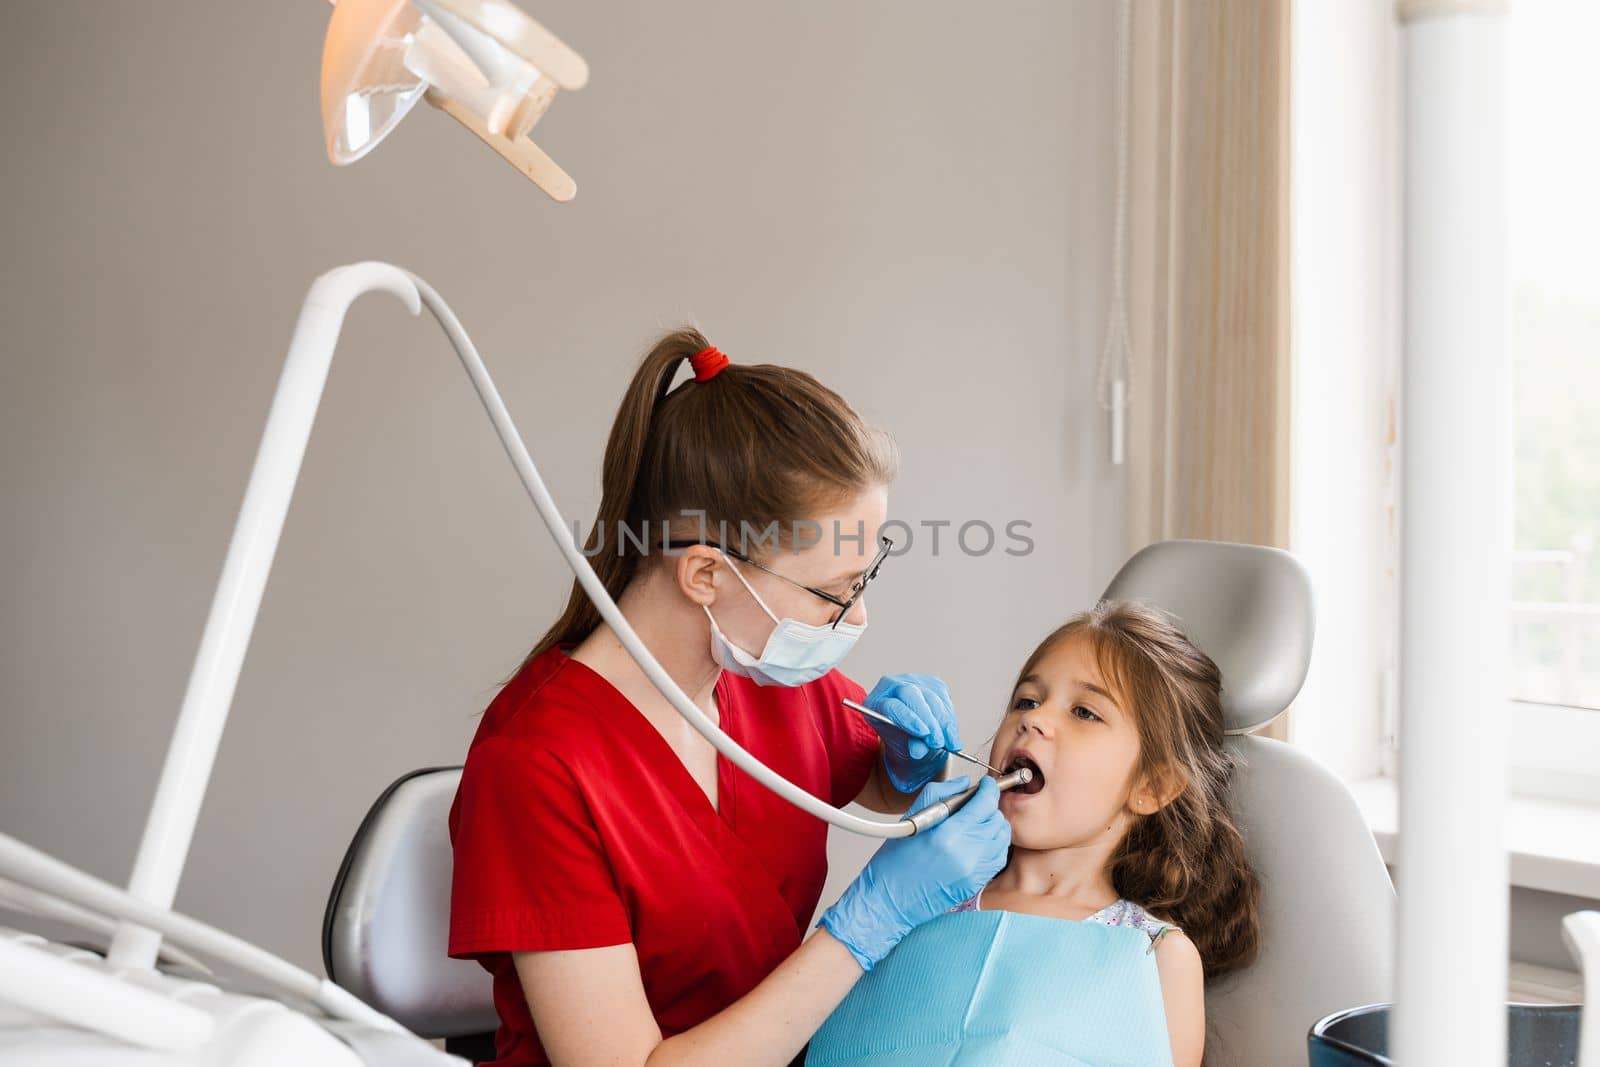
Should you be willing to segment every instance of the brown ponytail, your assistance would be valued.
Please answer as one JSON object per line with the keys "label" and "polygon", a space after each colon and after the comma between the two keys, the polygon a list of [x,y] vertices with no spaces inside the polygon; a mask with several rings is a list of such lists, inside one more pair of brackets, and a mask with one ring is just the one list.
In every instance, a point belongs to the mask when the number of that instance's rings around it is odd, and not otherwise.
{"label": "brown ponytail", "polygon": [[1081,632],[1090,639],[1097,665],[1120,706],[1129,709],[1139,734],[1141,755],[1133,776],[1184,785],[1181,794],[1153,814],[1139,817],[1115,849],[1109,865],[1115,891],[1179,927],[1197,947],[1208,980],[1248,964],[1255,955],[1260,937],[1259,882],[1248,862],[1243,838],[1230,809],[1230,789],[1238,757],[1225,746],[1220,668],[1181,633],[1172,616],[1146,603],[1104,600],[1046,637],[1018,674],[1018,684],[1058,642]]}
{"label": "brown ponytail", "polygon": [[[616,599],[638,572],[643,555],[636,541],[618,535],[621,528],[641,533],[650,523],[646,551],[660,544],[660,522],[683,523],[674,536],[700,537],[700,521],[683,513],[700,510],[712,541],[724,522],[735,540],[743,522],[756,531],[777,524],[780,545],[794,525],[893,479],[897,459],[888,435],[866,426],[844,400],[806,373],[778,366],[731,363],[706,381],[689,381],[669,391],[680,365],[709,345],[699,330],[685,326],[661,337],[644,358],[622,398],[604,453],[601,504],[583,549],[608,592]],[[554,646],[580,643],[601,623],[599,613],[575,579],[565,610],[529,653],[523,665]]]}

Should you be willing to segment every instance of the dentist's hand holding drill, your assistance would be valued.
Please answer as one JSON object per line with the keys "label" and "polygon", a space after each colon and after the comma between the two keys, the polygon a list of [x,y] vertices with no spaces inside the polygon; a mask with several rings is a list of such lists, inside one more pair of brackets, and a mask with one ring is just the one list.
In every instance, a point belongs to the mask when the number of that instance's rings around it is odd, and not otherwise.
{"label": "dentist's hand holding drill", "polygon": [[[975,895],[1005,864],[1010,841],[1010,826],[997,809],[1000,792],[993,778],[983,777],[975,795],[961,809],[930,830],[886,842],[820,923],[847,948],[865,970],[871,970],[910,930]],[[903,794],[921,790],[909,813],[961,794],[969,785],[967,777],[928,784],[943,768],[948,753],[962,747],[948,688],[940,678],[922,675],[895,675],[882,678],[865,700],[866,707],[896,724],[890,727],[877,718],[869,719],[882,738],[885,768],[892,785]]]}

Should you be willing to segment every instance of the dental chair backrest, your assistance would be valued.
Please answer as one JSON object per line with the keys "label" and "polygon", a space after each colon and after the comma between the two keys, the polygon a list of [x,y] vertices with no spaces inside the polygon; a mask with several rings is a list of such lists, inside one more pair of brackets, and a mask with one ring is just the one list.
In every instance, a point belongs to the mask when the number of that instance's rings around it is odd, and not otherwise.
{"label": "dental chair backrest", "polygon": [[[1391,1000],[1394,893],[1383,860],[1354,799],[1338,778],[1297,748],[1248,733],[1281,714],[1298,693],[1309,667],[1314,625],[1310,580],[1296,558],[1277,549],[1208,541],[1166,541],[1144,548],[1123,567],[1106,591],[1107,598],[1146,600],[1176,615],[1188,635],[1223,671],[1228,743],[1243,759],[1234,784],[1235,812],[1262,887],[1262,949],[1252,965],[1209,984],[1208,1067],[1305,1064],[1310,1026],[1336,1010]],[[452,856],[446,821],[461,769],[437,768],[406,775],[382,794],[356,833],[331,893],[323,929],[324,961],[331,979],[424,1037],[455,1037],[491,1031],[497,1026],[489,976],[476,964],[446,958]]]}
{"label": "dental chair backrest", "polygon": [[360,825],[337,874],[325,912],[322,935],[323,960],[329,978],[424,1038],[461,1038],[494,1031],[498,1025],[489,974],[476,962],[449,959],[446,954],[452,866],[447,817],[461,774],[460,766],[417,770],[398,779],[381,794]]}
{"label": "dental chair backrest", "polygon": [[[1156,543],[1134,555],[1104,593],[1108,599],[1145,600],[1177,616],[1190,640],[1221,667],[1228,746],[1242,758],[1234,783],[1233,803],[1251,863],[1261,882],[1261,950],[1252,965],[1208,983],[1206,1061],[1216,1067],[1306,1064],[1308,1032],[1316,1021],[1336,1010],[1392,1000],[1394,890],[1377,845],[1351,793],[1335,775],[1300,750],[1279,741],[1247,735],[1284,712],[1299,691],[1309,667],[1315,625],[1310,579],[1295,557],[1273,548],[1207,541],[1179,540]],[[1318,708],[1317,714],[1349,714],[1341,709]]]}

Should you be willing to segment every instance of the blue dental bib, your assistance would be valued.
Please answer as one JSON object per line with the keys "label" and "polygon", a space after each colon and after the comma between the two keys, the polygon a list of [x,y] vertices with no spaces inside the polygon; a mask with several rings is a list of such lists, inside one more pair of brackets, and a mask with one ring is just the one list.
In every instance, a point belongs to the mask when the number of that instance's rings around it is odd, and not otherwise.
{"label": "blue dental bib", "polygon": [[916,928],[855,987],[810,1042],[806,1067],[1173,1067],[1164,1006],[1150,935],[1140,929],[995,911],[969,911],[943,915]]}

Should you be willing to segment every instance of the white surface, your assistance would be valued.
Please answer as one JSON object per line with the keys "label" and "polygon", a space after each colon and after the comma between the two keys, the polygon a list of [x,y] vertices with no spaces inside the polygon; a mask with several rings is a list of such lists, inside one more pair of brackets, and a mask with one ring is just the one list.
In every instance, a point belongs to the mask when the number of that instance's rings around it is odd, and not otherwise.
{"label": "white surface", "polygon": [[[15,911],[12,921],[26,917],[24,924],[36,932],[53,937],[52,930],[67,929],[73,937],[89,932],[99,935],[108,943],[119,927],[118,921],[66,901],[52,894],[33,889],[0,877],[0,924],[6,921],[6,908]],[[168,963],[183,966],[203,973],[206,969],[205,964],[186,952],[165,943],[161,955]]]}
{"label": "white surface", "polygon": [[[262,1067],[293,1064],[297,1067],[362,1067],[362,1061],[347,1043],[305,1015],[275,1000],[225,991],[214,984],[149,972],[125,972],[90,952],[0,928],[0,972],[7,982],[26,979],[36,987],[19,998],[0,998],[0,1065],[25,1067]],[[397,1063],[443,1065],[460,1063],[413,1037],[402,1045],[393,1045]]]}
{"label": "white surface", "polygon": [[[212,960],[222,961],[279,995],[301,998],[329,1014],[380,1030],[400,1031],[401,1027],[330,981],[297,968],[293,964],[232,935],[184,915],[160,908],[0,833],[0,870],[10,879],[104,915],[138,924],[139,929],[158,933]],[[155,973],[148,967],[119,965],[107,952],[109,968],[140,976]]]}
{"label": "white surface", "polygon": [[216,1031],[213,1019],[202,1011],[120,980],[116,975],[85,966],[17,938],[0,936],[0,1003],[7,1012],[31,1012],[53,1022],[88,1029],[145,1050],[189,1052],[209,1041]]}
{"label": "white surface", "polygon": [[[1396,1063],[1504,1067],[1509,888],[1503,834],[1506,783],[1503,696],[1507,691],[1506,607],[1511,543],[1510,421],[1506,247],[1504,17],[1451,15],[1413,22],[1404,26],[1404,322],[1401,685],[1399,765],[1399,912],[1392,1056]],[[1472,937],[1440,937],[1437,932],[1471,929]]]}
{"label": "white surface", "polygon": [[[1509,854],[1509,883],[1520,887],[1600,899],[1600,807],[1524,796],[1511,796],[1506,802],[1505,839]],[[1366,817],[1386,863],[1398,866],[1399,860],[1396,787],[1393,778],[1374,777],[1347,783]]]}

